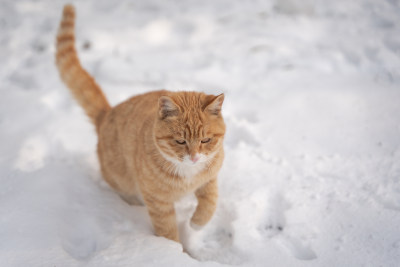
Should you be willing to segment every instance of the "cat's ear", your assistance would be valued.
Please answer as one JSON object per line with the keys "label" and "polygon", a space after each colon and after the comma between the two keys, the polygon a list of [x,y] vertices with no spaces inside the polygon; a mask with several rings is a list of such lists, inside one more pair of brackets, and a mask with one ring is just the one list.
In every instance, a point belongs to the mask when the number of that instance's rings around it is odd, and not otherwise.
{"label": "cat's ear", "polygon": [[221,111],[222,106],[224,99],[224,94],[221,94],[217,96],[207,96],[208,100],[204,109],[204,111],[211,113],[213,115],[219,115]]}
{"label": "cat's ear", "polygon": [[179,114],[179,109],[175,102],[169,97],[167,96],[161,96],[158,101],[159,107],[159,116],[162,120],[168,117],[177,116],[178,112]]}

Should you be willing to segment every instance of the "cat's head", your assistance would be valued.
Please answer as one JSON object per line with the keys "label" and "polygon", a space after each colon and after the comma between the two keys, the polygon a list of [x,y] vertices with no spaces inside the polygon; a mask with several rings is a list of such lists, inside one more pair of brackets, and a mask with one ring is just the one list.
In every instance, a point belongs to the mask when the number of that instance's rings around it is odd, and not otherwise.
{"label": "cat's head", "polygon": [[224,98],[223,94],[217,96],[194,92],[174,92],[159,98],[158,120],[155,127],[155,141],[160,152],[164,158],[176,164],[185,164],[189,166],[199,166],[212,159],[222,146],[225,130],[225,125],[221,113],[221,109]]}

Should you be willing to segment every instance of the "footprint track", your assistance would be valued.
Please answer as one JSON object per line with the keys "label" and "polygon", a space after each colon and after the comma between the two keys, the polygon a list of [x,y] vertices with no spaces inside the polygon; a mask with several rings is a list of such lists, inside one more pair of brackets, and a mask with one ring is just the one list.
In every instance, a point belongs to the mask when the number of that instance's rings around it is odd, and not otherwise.
{"label": "footprint track", "polygon": [[260,189],[260,190],[252,195],[248,204],[252,206],[252,216],[246,218],[243,213],[242,217],[247,219],[242,220],[241,224],[245,224],[244,220],[250,220],[252,223],[247,223],[247,227],[253,226],[255,231],[252,234],[255,239],[257,239],[263,243],[273,243],[281,250],[291,256],[300,260],[311,260],[317,258],[317,256],[313,249],[308,244],[308,240],[295,236],[290,229],[293,228],[290,222],[287,221],[285,214],[290,206],[282,194],[278,191]]}

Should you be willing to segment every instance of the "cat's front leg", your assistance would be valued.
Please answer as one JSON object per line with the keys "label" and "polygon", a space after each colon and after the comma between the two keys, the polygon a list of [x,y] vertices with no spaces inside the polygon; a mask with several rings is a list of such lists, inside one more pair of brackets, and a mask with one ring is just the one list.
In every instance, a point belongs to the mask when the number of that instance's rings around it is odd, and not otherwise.
{"label": "cat's front leg", "polygon": [[176,222],[176,218],[174,204],[173,202],[170,202],[159,199],[150,194],[146,195],[148,196],[144,196],[145,203],[147,207],[155,232],[157,236],[162,236],[169,239],[174,241],[179,242],[179,236]]}
{"label": "cat's front leg", "polygon": [[218,197],[218,192],[217,179],[212,179],[211,181],[196,190],[195,194],[198,200],[198,205],[191,219],[191,226],[194,228],[199,228],[205,225],[212,217],[215,211]]}

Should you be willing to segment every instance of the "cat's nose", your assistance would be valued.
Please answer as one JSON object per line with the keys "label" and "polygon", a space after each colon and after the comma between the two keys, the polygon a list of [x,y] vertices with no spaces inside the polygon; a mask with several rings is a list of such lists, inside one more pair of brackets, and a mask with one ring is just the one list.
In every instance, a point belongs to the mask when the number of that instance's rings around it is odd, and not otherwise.
{"label": "cat's nose", "polygon": [[198,161],[200,157],[196,154],[197,155],[191,155],[190,157],[192,162],[195,163]]}

